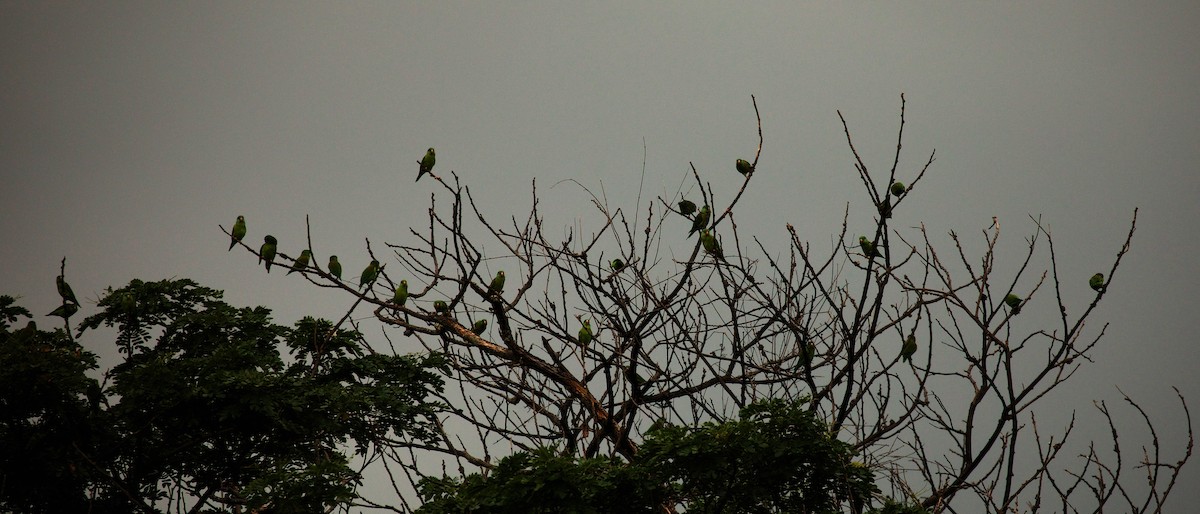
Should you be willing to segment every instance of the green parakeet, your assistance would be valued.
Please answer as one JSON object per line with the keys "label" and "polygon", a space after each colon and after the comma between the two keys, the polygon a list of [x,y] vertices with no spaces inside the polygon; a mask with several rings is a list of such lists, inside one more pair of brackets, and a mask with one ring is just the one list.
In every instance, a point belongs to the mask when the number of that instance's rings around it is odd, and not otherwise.
{"label": "green parakeet", "polygon": [[578,340],[581,345],[585,347],[589,344],[592,339],[593,335],[590,323],[590,320],[583,320],[583,324],[581,328],[578,333]]}
{"label": "green parakeet", "polygon": [[1098,292],[1102,292],[1105,288],[1104,274],[1100,273],[1095,273],[1089,280],[1089,284],[1092,289]]}
{"label": "green parakeet", "polygon": [[56,285],[58,292],[64,303],[70,302],[78,305],[79,303],[69,284],[65,280],[64,276],[60,275],[56,277]]}
{"label": "green parakeet", "polygon": [[745,176],[753,173],[754,169],[750,162],[743,159],[737,159],[735,165],[738,172]]}
{"label": "green parakeet", "polygon": [[376,260],[372,260],[368,266],[363,271],[360,277],[360,290],[371,285],[377,278],[379,270],[379,262]]}
{"label": "green parakeet", "polygon": [[231,231],[231,242],[228,251],[232,250],[233,247],[245,237],[247,230],[244,215],[239,215]]}
{"label": "green parakeet", "polygon": [[1013,315],[1019,314],[1023,303],[1023,299],[1015,294],[1008,294],[1004,299],[1004,303],[1010,308]]}
{"label": "green parakeet", "polygon": [[816,351],[816,347],[814,342],[809,341],[805,346],[803,352],[802,358],[806,366],[810,366],[815,356]]}
{"label": "green parakeet", "polygon": [[700,240],[705,252],[718,258],[723,257],[723,253],[718,240],[709,230],[702,230],[700,233]]}
{"label": "green parakeet", "polygon": [[912,356],[914,355],[918,348],[915,335],[909,335],[907,339],[904,342],[901,350],[900,357],[905,361],[911,361]]}
{"label": "green parakeet", "polygon": [[448,304],[444,301],[438,300],[434,302],[434,308],[436,312],[440,313],[444,313],[448,312]]}
{"label": "green parakeet", "polygon": [[695,212],[697,208],[696,204],[686,199],[679,200],[678,206],[680,213],[685,216],[691,216]]}
{"label": "green parakeet", "polygon": [[329,273],[337,279],[337,280],[341,280],[342,276],[342,267],[336,255],[331,255],[329,259],[328,266]]}
{"label": "green parakeet", "polygon": [[67,319],[78,311],[80,307],[75,303],[68,303],[64,302],[63,304],[47,315],[50,316],[58,316]]}
{"label": "green parakeet", "polygon": [[699,232],[704,229],[707,228],[711,213],[710,209],[708,205],[704,205],[694,218],[692,228],[688,235],[688,237],[695,233]]}
{"label": "green parakeet", "polygon": [[498,271],[495,277],[491,282],[489,287],[489,291],[497,294],[502,292],[504,287],[505,281],[505,275],[504,271]]}
{"label": "green parakeet", "polygon": [[421,177],[427,174],[431,174],[431,173],[436,161],[435,149],[431,147],[427,151],[424,157],[419,162],[419,172],[416,180],[419,181]]}
{"label": "green parakeet", "polygon": [[480,319],[475,321],[472,328],[472,332],[477,335],[481,335],[485,331],[487,327],[487,319]]}
{"label": "green parakeet", "polygon": [[891,195],[899,197],[904,194],[907,190],[906,186],[902,182],[896,181],[891,185],[890,190]]}
{"label": "green parakeet", "polygon": [[625,266],[624,262],[620,259],[615,259],[610,262],[610,268],[615,272],[619,272]]}
{"label": "green parakeet", "polygon": [[892,214],[892,209],[890,197],[885,197],[879,204],[877,208],[880,215],[884,218],[891,218]]}
{"label": "green parakeet", "polygon": [[859,243],[865,255],[871,258],[882,256],[875,244],[873,243],[864,236],[860,236]]}
{"label": "green parakeet", "polygon": [[277,239],[270,235],[264,236],[264,242],[260,249],[260,264],[264,261],[266,262],[265,268],[269,274],[270,269],[275,258],[277,249]]}
{"label": "green parakeet", "polygon": [[406,280],[401,280],[398,286],[397,284],[392,302],[402,307],[406,302],[408,297],[408,285]]}
{"label": "green parakeet", "polygon": [[311,257],[311,251],[306,249],[300,255],[295,261],[288,274],[289,275],[294,272],[304,270],[308,267]]}

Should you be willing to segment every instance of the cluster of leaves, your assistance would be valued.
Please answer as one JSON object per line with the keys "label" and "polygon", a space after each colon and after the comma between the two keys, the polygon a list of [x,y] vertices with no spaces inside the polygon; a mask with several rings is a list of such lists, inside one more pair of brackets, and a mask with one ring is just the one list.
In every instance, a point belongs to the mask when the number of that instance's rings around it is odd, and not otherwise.
{"label": "cluster of leaves", "polygon": [[[549,512],[610,513],[657,513],[683,507],[688,512],[712,513],[833,512],[864,512],[878,494],[872,471],[852,459],[851,446],[835,438],[803,403],[772,400],[753,403],[741,410],[739,419],[693,427],[657,423],[649,430],[637,456],[627,462],[616,457],[575,457],[547,448],[514,454],[502,460],[488,475],[474,474],[461,478],[427,478],[420,486],[426,503],[418,512],[428,514],[470,512],[526,513]],[[920,514],[924,509],[887,502],[881,512],[892,514]]]}
{"label": "cluster of leaves", "polygon": [[0,457],[0,509],[26,512],[158,512],[157,506],[191,504],[210,513],[268,506],[277,511],[318,511],[353,500],[359,477],[340,448],[352,443],[358,453],[392,436],[426,441],[433,433],[431,421],[441,405],[426,398],[441,392],[444,364],[438,355],[402,356],[363,353],[360,334],[336,328],[330,321],[305,318],[290,328],[271,323],[267,308],[237,308],[220,301],[221,293],[186,280],[135,282],[106,294],[99,303],[102,311],[84,320],[78,333],[114,326],[123,361],[107,372],[103,384],[86,374],[97,367],[96,358],[62,329],[46,333],[32,325],[12,332],[10,323],[30,314],[6,296],[0,306],[4,323],[0,343],[0,446],[14,449]]}

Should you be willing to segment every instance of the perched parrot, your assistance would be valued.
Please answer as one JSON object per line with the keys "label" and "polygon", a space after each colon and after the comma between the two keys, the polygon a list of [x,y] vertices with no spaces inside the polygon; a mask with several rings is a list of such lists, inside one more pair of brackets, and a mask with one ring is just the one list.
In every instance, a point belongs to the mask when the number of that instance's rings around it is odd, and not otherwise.
{"label": "perched parrot", "polygon": [[434,302],[434,308],[436,312],[440,313],[444,313],[448,312],[448,304],[444,301],[438,300]]}
{"label": "perched parrot", "polygon": [[1090,278],[1089,283],[1090,287],[1094,290],[1098,292],[1102,292],[1105,288],[1104,275],[1101,273],[1096,273]]}
{"label": "perched parrot", "polygon": [[697,208],[695,203],[685,199],[679,200],[678,206],[680,213],[685,216],[690,216],[695,213]]}
{"label": "perched parrot", "polygon": [[277,239],[270,235],[264,236],[264,242],[260,249],[260,263],[265,260],[266,264],[265,266],[268,274],[276,254],[277,248]]}
{"label": "perched parrot", "polygon": [[891,185],[890,190],[891,195],[899,197],[904,194],[907,190],[906,186],[902,182],[896,181]]}
{"label": "perched parrot", "polygon": [[1015,294],[1008,294],[1004,299],[1004,303],[1011,309],[1012,315],[1016,315],[1019,314],[1023,303],[1023,299]]}
{"label": "perched parrot", "polygon": [[754,172],[754,168],[749,161],[742,159],[737,159],[735,165],[738,172],[745,176],[747,176]]}
{"label": "perched parrot", "polygon": [[288,274],[289,275],[297,271],[301,271],[307,269],[311,258],[311,251],[306,249],[300,255],[295,261]]}
{"label": "perched parrot", "polygon": [[481,335],[485,331],[487,327],[487,319],[480,319],[475,321],[472,328],[472,332],[477,335]]}
{"label": "perched parrot", "polygon": [[860,246],[863,250],[864,254],[870,258],[882,256],[875,244],[870,241],[864,236],[860,236],[859,241]]}
{"label": "perched parrot", "polygon": [[700,240],[705,252],[718,258],[723,257],[723,252],[717,239],[709,230],[702,230],[700,233]]}
{"label": "perched parrot", "polygon": [[406,302],[408,297],[408,285],[406,280],[401,280],[398,286],[397,284],[392,302],[402,307]]}
{"label": "perched parrot", "polygon": [[328,263],[328,267],[329,273],[333,276],[338,280],[341,280],[342,276],[342,267],[336,255],[331,255]]}
{"label": "perched parrot", "polygon": [[78,305],[79,303],[75,296],[71,287],[65,280],[64,276],[60,275],[56,277],[56,283],[57,289],[64,303],[70,302]]}
{"label": "perched parrot", "polygon": [[50,316],[58,316],[67,319],[78,311],[80,307],[77,303],[68,303],[64,302],[63,304],[47,315]]}
{"label": "perched parrot", "polygon": [[593,337],[592,328],[591,330],[590,320],[583,320],[583,324],[581,328],[578,332],[578,340],[581,345],[585,347],[589,344]]}
{"label": "perched parrot", "polygon": [[615,272],[619,272],[625,266],[624,262],[620,259],[615,259],[610,262],[610,268]]}
{"label": "perched parrot", "polygon": [[360,277],[360,290],[371,285],[377,278],[379,270],[379,262],[376,260],[372,260],[368,266],[363,271]]}
{"label": "perched parrot", "polygon": [[885,197],[879,204],[877,208],[879,213],[881,217],[886,218],[891,218],[892,214],[892,209],[890,197]]}
{"label": "perched parrot", "polygon": [[427,174],[431,174],[432,168],[434,167],[436,160],[435,150],[431,147],[427,151],[424,157],[419,162],[419,172],[416,180],[419,181],[422,176]]}
{"label": "perched parrot", "polygon": [[900,357],[905,361],[911,361],[912,357],[918,349],[915,335],[909,335],[907,339],[904,342],[901,350]]}
{"label": "perched parrot", "polygon": [[494,278],[491,282],[489,287],[489,291],[497,294],[502,292],[504,287],[505,281],[505,274],[502,270],[497,272],[496,276]]}
{"label": "perched parrot", "polygon": [[802,356],[803,361],[806,366],[811,366],[811,363],[815,357],[816,349],[815,343],[810,341],[806,344],[804,348],[804,352]]}
{"label": "perched parrot", "polygon": [[691,230],[688,235],[688,237],[695,233],[707,228],[711,212],[708,205],[704,205],[697,214],[694,219]]}
{"label": "perched parrot", "polygon": [[228,251],[232,250],[233,247],[245,237],[247,230],[244,215],[239,215],[231,231],[231,242]]}

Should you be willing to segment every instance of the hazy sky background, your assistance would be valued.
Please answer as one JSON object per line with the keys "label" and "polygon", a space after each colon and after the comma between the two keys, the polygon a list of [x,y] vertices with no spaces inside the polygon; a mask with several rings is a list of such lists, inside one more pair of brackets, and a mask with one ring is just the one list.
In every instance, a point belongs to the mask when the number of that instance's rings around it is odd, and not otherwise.
{"label": "hazy sky background", "polygon": [[[873,215],[854,170],[836,112],[840,108],[869,167],[882,174],[891,163],[901,92],[909,101],[900,179],[910,178],[935,148],[938,160],[893,224],[900,229],[923,221],[935,235],[953,230],[977,242],[994,215],[1002,221],[1002,246],[1019,252],[1037,214],[1053,231],[1073,315],[1092,298],[1086,279],[1110,266],[1136,206],[1141,208],[1133,247],[1093,322],[1112,322],[1095,362],[1046,402],[1080,411],[1083,424],[1099,422],[1090,401],[1120,402],[1117,386],[1147,405],[1171,451],[1182,449],[1173,384],[1200,407],[1196,332],[1200,206],[1200,5],[1195,2],[811,3],[478,2],[374,3],[233,2],[2,2],[0,8],[0,288],[40,315],[57,307],[54,279],[64,255],[69,279],[89,316],[103,287],[184,276],[225,291],[230,304],[271,306],[282,324],[308,314],[336,318],[350,300],[281,272],[265,273],[245,251],[226,252],[228,241],[218,228],[245,214],[252,246],[269,232],[294,256],[302,246],[308,214],[319,262],[336,252],[352,277],[366,264],[365,236],[377,243],[402,241],[409,225],[424,225],[433,181],[414,182],[417,161],[429,146],[437,147],[439,175],[454,170],[483,198],[483,211],[500,218],[525,216],[535,177],[551,222],[567,228],[594,215],[581,188],[558,181],[571,178],[633,208],[646,144],[645,196],[672,196],[693,163],[727,200],[741,181],[732,162],[752,154],[757,141],[750,95],[757,95],[765,138],[759,170],[738,215],[740,229],[765,239],[782,238],[786,221],[821,249],[838,230],[847,201],[859,228]],[[1192,463],[1171,511],[1200,503],[1198,463]],[[1125,436],[1130,451],[1149,439],[1140,431]],[[1054,310],[1049,294],[1027,309]],[[1020,263],[1011,259],[998,264],[1007,278]]]}

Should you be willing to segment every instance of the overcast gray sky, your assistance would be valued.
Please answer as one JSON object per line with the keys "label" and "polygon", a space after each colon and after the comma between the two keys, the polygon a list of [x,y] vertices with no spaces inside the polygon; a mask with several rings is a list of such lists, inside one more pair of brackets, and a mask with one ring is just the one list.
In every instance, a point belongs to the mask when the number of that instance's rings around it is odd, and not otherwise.
{"label": "overcast gray sky", "polygon": [[[409,225],[424,223],[433,181],[414,182],[417,161],[429,145],[437,148],[440,175],[454,169],[475,192],[486,192],[483,210],[498,217],[523,216],[535,177],[548,209],[566,227],[593,214],[578,186],[549,186],[567,178],[606,192],[618,205],[633,206],[646,148],[646,193],[674,194],[692,162],[725,196],[740,183],[732,160],[752,154],[757,141],[750,95],[757,95],[765,138],[758,174],[738,216],[739,228],[762,237],[783,237],[785,221],[820,247],[838,230],[847,201],[860,222],[871,217],[835,111],[841,109],[869,166],[883,172],[893,156],[900,93],[909,99],[902,179],[937,149],[937,161],[894,225],[924,221],[933,233],[978,234],[997,215],[1004,229],[1002,244],[1018,250],[1038,214],[1055,234],[1061,266],[1081,276],[1073,313],[1091,299],[1085,278],[1111,264],[1135,207],[1142,208],[1132,250],[1094,321],[1112,322],[1106,341],[1074,383],[1048,400],[1097,422],[1090,400],[1118,401],[1117,386],[1146,403],[1169,437],[1182,421],[1169,386],[1177,385],[1200,406],[1196,330],[1200,206],[1200,4],[1193,2],[718,3],[468,2],[381,3],[243,2],[1,2],[0,12],[0,294],[16,294],[34,312],[47,313],[59,303],[53,285],[61,257],[68,257],[68,276],[89,315],[103,287],[182,276],[225,291],[231,304],[271,306],[283,324],[308,314],[335,318],[349,300],[282,273],[265,274],[245,252],[226,252],[227,239],[217,227],[245,214],[254,246],[269,232],[293,255],[304,242],[304,215],[310,215],[317,255],[339,254],[350,276],[367,263],[363,241],[399,241]],[[1179,506],[1200,503],[1197,487],[1176,491]],[[1194,464],[1181,478],[1194,487],[1200,474]]]}

